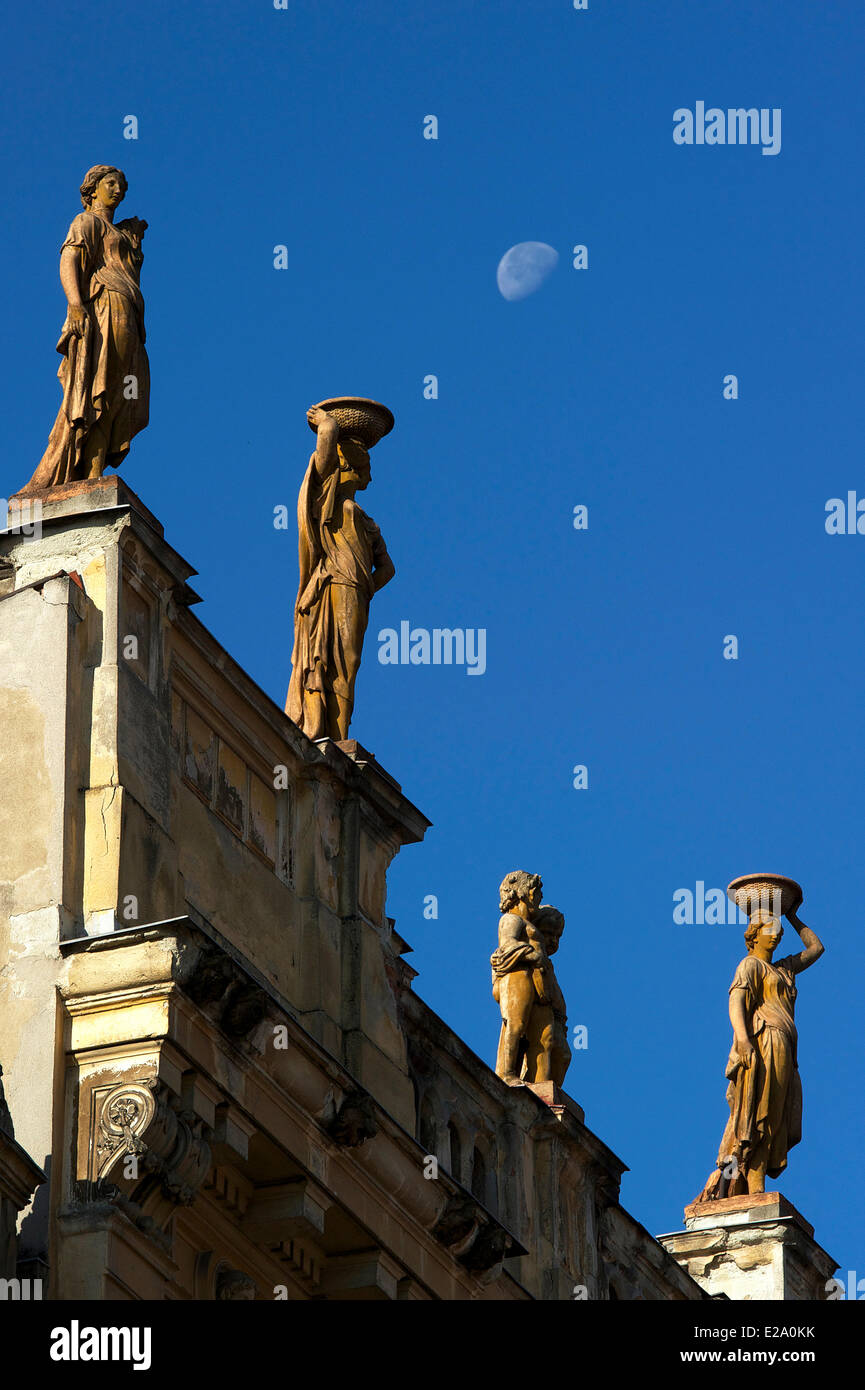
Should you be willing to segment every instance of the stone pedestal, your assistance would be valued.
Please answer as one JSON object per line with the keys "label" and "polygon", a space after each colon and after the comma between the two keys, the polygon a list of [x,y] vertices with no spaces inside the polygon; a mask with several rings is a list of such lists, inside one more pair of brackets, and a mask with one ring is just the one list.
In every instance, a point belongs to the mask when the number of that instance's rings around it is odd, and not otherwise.
{"label": "stone pedestal", "polygon": [[735,1301],[772,1300],[786,1301],[825,1300],[836,1263],[813,1239],[813,1228],[779,1192],[766,1192],[700,1203],[696,1202],[685,1208],[685,1231],[658,1236],[658,1240],[687,1272],[712,1296],[724,1296]]}
{"label": "stone pedestal", "polygon": [[585,1113],[582,1107],[553,1082],[525,1083],[528,1089],[532,1092],[548,1106],[559,1114],[567,1112],[573,1115],[581,1124],[585,1122]]}

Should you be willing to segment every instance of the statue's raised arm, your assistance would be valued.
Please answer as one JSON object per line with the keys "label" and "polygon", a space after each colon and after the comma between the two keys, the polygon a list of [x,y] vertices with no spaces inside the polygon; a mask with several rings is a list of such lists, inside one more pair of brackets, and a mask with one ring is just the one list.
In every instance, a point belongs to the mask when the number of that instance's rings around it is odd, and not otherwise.
{"label": "statue's raised arm", "polygon": [[337,444],[339,433],[339,425],[336,419],[320,406],[314,405],[307,410],[307,421],[316,432],[317,438],[316,449],[312,460],[316,477],[319,482],[324,482],[329,475],[339,468],[339,458]]}
{"label": "statue's raised arm", "polygon": [[793,971],[798,974],[807,969],[817,961],[824,953],[825,948],[815,932],[804,924],[798,916],[796,910],[792,908],[785,913],[787,919],[798,933],[803,943],[804,949],[790,958]]}

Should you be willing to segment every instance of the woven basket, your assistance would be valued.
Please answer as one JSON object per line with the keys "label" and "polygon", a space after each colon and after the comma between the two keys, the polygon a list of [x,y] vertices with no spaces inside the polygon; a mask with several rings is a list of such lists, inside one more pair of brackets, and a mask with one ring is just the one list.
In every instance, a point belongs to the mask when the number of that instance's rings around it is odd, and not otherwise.
{"label": "woven basket", "polygon": [[788,877],[767,873],[744,875],[732,881],[727,888],[727,894],[743,912],[749,915],[759,909],[781,916],[798,908],[802,901],[803,893],[799,884]]}
{"label": "woven basket", "polygon": [[319,407],[336,419],[340,428],[340,438],[356,438],[369,450],[394,427],[394,417],[390,410],[379,402],[363,398],[342,397],[319,402]]}

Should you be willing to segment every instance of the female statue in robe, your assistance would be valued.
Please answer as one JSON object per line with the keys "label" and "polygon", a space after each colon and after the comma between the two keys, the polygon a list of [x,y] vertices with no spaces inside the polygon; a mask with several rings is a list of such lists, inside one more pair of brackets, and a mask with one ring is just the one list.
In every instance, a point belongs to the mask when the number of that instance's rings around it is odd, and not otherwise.
{"label": "female statue in robe", "polygon": [[320,406],[311,406],[306,416],[318,439],[302,484],[298,504],[300,582],[295,608],[295,636],[286,712],[312,739],[328,736],[335,740],[347,739],[354,701],[354,692],[372,596],[394,577],[395,570],[378,526],[355,501],[355,492],[366,489],[371,479],[369,452],[362,440],[341,435],[338,420]]}
{"label": "female statue in robe", "polygon": [[730,1114],[719,1149],[717,1166],[697,1201],[764,1192],[766,1176],[777,1178],[787,1165],[787,1154],[801,1140],[802,1092],[797,1063],[797,1032],[794,1021],[797,976],[822,956],[824,948],[814,932],[801,922],[792,908],[785,914],[802,939],[804,950],[773,963],[772,958],[784,932],[778,917],[762,908],[751,913],[745,939],[749,954],[740,962],[730,988],[730,1018],[735,1034],[725,1073],[728,1080],[727,1098]]}
{"label": "female statue in robe", "polygon": [[69,305],[57,349],[64,357],[58,372],[64,396],[43,458],[22,493],[26,495],[69,482],[102,477],[107,466],[119,467],[128,452],[132,437],[147,425],[149,409],[149,365],[145,348],[144,305],[138,281],[142,262],[141,239],[148,224],[134,217],[115,224],[114,214],[128,187],[123,172],[111,166],[99,165],[89,169],[80,190],[84,211],[74,218],[60,252],[60,277]]}

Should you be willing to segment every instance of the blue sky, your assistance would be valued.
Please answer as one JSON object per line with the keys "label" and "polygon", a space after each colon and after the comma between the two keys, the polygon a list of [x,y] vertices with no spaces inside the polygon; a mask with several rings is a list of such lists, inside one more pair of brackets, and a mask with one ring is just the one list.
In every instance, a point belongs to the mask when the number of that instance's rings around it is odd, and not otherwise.
{"label": "blue sky", "polygon": [[[131,10],[77,3],[21,8],[7,18],[2,148],[5,224],[4,493],[15,491],[38,463],[59,402],[54,346],[64,314],[56,261],[85,170],[96,161],[120,164],[131,184],[121,215],[147,218],[143,275],[152,376],[151,425],[135,442],[122,472],[199,572],[200,618],[280,705],[288,682],[297,566],[295,532],[274,530],[273,507],[293,507],[311,444],[305,408],[330,394],[372,395],[394,409],[397,427],[373,454],[373,483],[364,500],[388,541],[398,576],[374,601],[352,729],[435,823],[423,846],[406,848],[390,872],[389,912],[413,947],[418,992],[491,1064],[499,1031],[487,960],[496,943],[498,882],[513,867],[539,872],[567,924],[557,964],[571,1019],[590,1032],[566,1079],[589,1124],[630,1166],[622,1201],[653,1232],[673,1230],[710,1171],[724,1123],[728,985],[744,949],[739,928],[673,924],[673,892],[768,867],[801,880],[804,917],[825,940],[827,954],[800,982],[798,1013],[805,1133],[780,1184],[842,1267],[865,1275],[865,1226],[861,1204],[863,912],[858,878],[863,824],[863,537],[825,534],[826,500],[865,488],[861,443],[863,20],[853,6],[797,0],[688,0],[501,3],[313,0],[180,6],[143,0]],[[376,633],[406,618],[415,627],[486,628],[487,671],[378,664]],[[673,110],[706,106],[782,108],[782,151],[673,144]],[[508,304],[495,287],[499,257],[525,239],[556,247],[560,265],[535,296]],[[739,400],[722,399],[724,374],[738,375]],[[589,506],[589,530],[572,528],[574,505]],[[425,115],[438,116],[439,140],[421,138]],[[722,659],[725,635],[739,637],[739,660]],[[588,789],[572,788],[573,765],[588,765]],[[588,246],[588,270],[571,268],[575,244]],[[138,141],[122,139],[125,115],[138,116]],[[439,920],[423,919],[426,894],[439,897]],[[287,246],[289,269],[273,269],[273,246]],[[439,377],[438,400],[422,397],[428,373]],[[799,945],[788,925],[781,954]]]}

